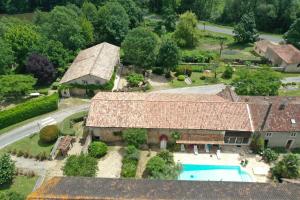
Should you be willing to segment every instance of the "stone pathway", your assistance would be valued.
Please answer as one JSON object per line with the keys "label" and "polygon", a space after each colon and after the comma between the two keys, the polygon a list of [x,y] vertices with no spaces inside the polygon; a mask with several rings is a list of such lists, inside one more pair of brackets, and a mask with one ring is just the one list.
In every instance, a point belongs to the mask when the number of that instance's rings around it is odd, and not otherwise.
{"label": "stone pathway", "polygon": [[149,151],[141,151],[140,153],[140,157],[137,168],[136,177],[137,178],[142,178],[144,170],[145,170],[147,162],[149,162],[147,161],[158,153],[154,151],[151,151],[151,155],[149,157]]}
{"label": "stone pathway", "polygon": [[118,146],[111,146],[113,147],[109,147],[108,153],[105,157],[100,159],[98,163],[98,171],[96,175],[96,177],[109,178],[120,178],[121,169],[122,165],[122,155],[121,150],[122,152],[122,147]]}

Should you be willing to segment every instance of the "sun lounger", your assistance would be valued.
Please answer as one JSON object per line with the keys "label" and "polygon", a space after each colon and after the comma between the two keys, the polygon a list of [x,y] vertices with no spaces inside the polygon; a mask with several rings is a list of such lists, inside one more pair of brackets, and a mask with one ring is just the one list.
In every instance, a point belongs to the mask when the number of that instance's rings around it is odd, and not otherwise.
{"label": "sun lounger", "polygon": [[216,155],[218,159],[221,159],[221,150],[217,150]]}
{"label": "sun lounger", "polygon": [[199,154],[197,145],[194,145],[194,154],[197,155]]}

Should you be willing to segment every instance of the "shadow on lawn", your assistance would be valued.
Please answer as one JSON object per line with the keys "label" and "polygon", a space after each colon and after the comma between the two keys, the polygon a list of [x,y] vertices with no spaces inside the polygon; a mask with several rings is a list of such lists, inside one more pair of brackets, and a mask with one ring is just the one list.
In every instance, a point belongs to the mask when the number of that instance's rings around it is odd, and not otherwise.
{"label": "shadow on lawn", "polygon": [[41,147],[48,147],[54,144],[56,142],[50,142],[48,143],[43,141],[39,139],[38,141],[38,145]]}
{"label": "shadow on lawn", "polygon": [[253,45],[248,43],[246,44],[237,43],[233,42],[235,43],[231,43],[227,45],[228,49],[232,49],[243,50],[246,48],[252,48],[253,46]]}

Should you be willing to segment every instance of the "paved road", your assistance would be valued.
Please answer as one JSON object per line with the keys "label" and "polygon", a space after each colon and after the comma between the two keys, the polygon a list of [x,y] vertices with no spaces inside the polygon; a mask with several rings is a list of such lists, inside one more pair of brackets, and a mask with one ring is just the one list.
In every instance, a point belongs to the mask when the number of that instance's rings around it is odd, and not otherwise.
{"label": "paved road", "polygon": [[[19,140],[23,138],[31,135],[39,131],[38,122],[46,117],[36,120],[27,124],[23,126],[12,130],[4,134],[0,135],[0,149]],[[58,122],[60,122],[67,117],[75,113],[88,110],[88,108],[90,104],[86,103],[88,104],[85,104],[62,110],[47,115],[47,117],[52,117],[53,118]]]}
{"label": "paved road", "polygon": [[178,88],[162,90],[158,91],[154,91],[153,93],[181,93],[181,94],[185,93],[202,94],[216,94],[221,91],[225,88],[225,85],[223,84],[217,84],[215,85],[198,86],[192,87]]}
{"label": "paved road", "polygon": [[293,82],[300,83],[300,77],[289,77],[285,78],[281,81],[284,83],[289,83]]}
{"label": "paved road", "polygon": [[[234,35],[233,33],[233,29],[225,27],[222,27],[210,25],[205,25],[205,29],[209,31],[220,33],[226,34],[229,35]],[[284,40],[280,37],[266,34],[262,34],[261,33],[260,38],[272,41],[278,43]],[[203,24],[199,24],[198,27],[199,29],[204,30],[204,26]]]}

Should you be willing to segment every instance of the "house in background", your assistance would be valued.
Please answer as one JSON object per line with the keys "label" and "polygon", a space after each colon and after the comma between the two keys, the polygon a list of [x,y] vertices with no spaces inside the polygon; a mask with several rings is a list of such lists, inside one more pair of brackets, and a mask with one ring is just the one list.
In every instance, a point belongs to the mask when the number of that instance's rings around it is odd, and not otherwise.
{"label": "house in background", "polygon": [[294,97],[272,96],[268,97],[264,96],[238,96],[230,87],[226,87],[223,91],[216,95],[223,97],[223,98],[233,102],[243,102],[248,104],[250,112],[252,123],[256,134],[260,134],[265,140],[265,146],[274,147],[284,147],[288,149],[300,147],[300,97]]}
{"label": "house in background", "polygon": [[254,48],[255,52],[269,60],[276,67],[277,67],[283,71],[288,72],[300,72],[300,51],[292,45],[288,44],[289,45],[280,45],[266,40],[262,40],[255,43],[255,47]]}
{"label": "house in background", "polygon": [[[81,51],[79,53],[75,59],[72,64],[62,78],[59,84],[72,85],[83,85],[81,86],[90,85],[102,85],[108,82],[112,77],[116,66],[120,65],[120,48],[114,45],[105,42]],[[67,88],[62,91],[62,96],[78,95],[81,96],[86,94],[86,90],[82,88],[71,87],[73,88]]]}

